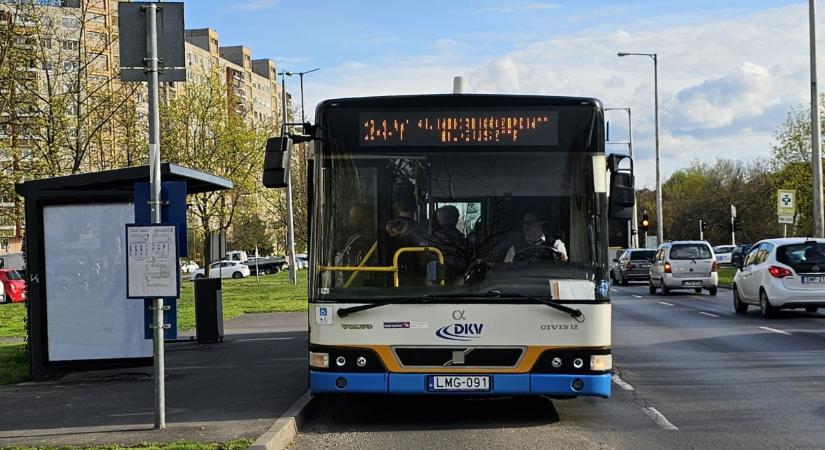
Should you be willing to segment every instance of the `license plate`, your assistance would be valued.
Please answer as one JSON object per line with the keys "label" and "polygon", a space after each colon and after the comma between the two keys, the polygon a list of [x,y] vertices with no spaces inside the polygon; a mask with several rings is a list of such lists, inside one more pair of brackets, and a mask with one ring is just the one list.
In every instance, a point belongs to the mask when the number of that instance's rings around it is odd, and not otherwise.
{"label": "license plate", "polygon": [[648,264],[644,264],[640,266],[642,269],[649,269],[650,265]]}
{"label": "license plate", "polygon": [[801,279],[802,284],[817,283],[825,283],[825,276],[802,276]]}
{"label": "license plate", "polygon": [[486,392],[490,390],[490,375],[484,375],[482,376],[428,376],[428,390],[432,392],[446,391],[455,392]]}
{"label": "license plate", "polygon": [[684,281],[682,284],[683,287],[702,287],[702,281]]}

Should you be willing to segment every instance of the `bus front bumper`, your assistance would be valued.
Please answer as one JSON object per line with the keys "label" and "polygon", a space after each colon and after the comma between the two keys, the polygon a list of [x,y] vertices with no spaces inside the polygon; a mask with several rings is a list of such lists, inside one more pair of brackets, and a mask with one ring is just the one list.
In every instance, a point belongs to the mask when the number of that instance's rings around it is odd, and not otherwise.
{"label": "bus front bumper", "polygon": [[[491,385],[489,391],[451,392],[433,392],[428,389],[428,377],[433,374],[409,373],[389,373],[385,372],[371,373],[330,372],[310,371],[310,387],[312,394],[342,394],[346,393],[377,394],[400,394],[471,395],[491,396],[502,395],[541,395],[610,397],[611,389],[611,373],[591,375],[526,373],[528,374],[491,374]],[[573,388],[578,382],[582,383],[580,389]]]}

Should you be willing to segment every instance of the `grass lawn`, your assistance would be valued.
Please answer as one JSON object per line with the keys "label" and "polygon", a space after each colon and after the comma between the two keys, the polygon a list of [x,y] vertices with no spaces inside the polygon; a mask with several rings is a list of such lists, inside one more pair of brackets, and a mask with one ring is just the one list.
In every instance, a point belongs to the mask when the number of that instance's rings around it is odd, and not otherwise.
{"label": "grass lawn", "polygon": [[223,443],[208,443],[182,442],[166,444],[148,443],[132,446],[109,445],[95,446],[43,446],[33,447],[17,446],[3,447],[3,449],[10,450],[34,450],[35,448],[39,450],[139,450],[238,450],[242,450],[247,448],[254,442],[250,440],[236,440]]}
{"label": "grass lawn", "polygon": [[0,337],[23,337],[26,335],[25,324],[25,303],[14,303],[12,304],[4,304],[0,305]]}
{"label": "grass lawn", "polygon": [[722,286],[731,287],[737,269],[734,267],[719,267],[718,272],[719,285]]}
{"label": "grass lawn", "polygon": [[28,369],[28,363],[27,356],[25,352],[25,344],[7,344],[5,345],[0,345],[0,385],[16,383],[27,381],[29,376]]}
{"label": "grass lawn", "polygon": [[[307,270],[299,270],[298,274],[298,285],[290,285],[288,272],[283,272],[271,275],[262,275],[259,283],[254,276],[238,280],[232,279],[222,279],[222,299],[224,320],[239,316],[245,313],[282,312],[298,312],[307,310]],[[194,283],[187,281],[182,281],[181,294],[178,305],[178,328],[182,330],[192,329],[195,325],[194,300]]]}

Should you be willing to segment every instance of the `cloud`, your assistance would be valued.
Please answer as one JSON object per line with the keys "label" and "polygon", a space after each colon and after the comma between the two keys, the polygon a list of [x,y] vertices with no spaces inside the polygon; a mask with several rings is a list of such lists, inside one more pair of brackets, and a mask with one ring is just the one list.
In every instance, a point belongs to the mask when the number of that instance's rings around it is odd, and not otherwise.
{"label": "cloud", "polygon": [[[468,93],[514,93],[598,97],[608,107],[631,107],[633,120],[633,137],[637,158],[637,178],[641,185],[653,186],[654,123],[653,92],[653,62],[647,57],[617,58],[617,51],[658,53],[660,124],[663,177],[695,160],[710,161],[718,157],[748,160],[769,155],[774,132],[790,107],[809,101],[807,9],[803,4],[692,22],[688,25],[662,25],[637,28],[626,24],[606,29],[588,29],[571,34],[512,42],[510,49],[484,60],[471,53],[455,56],[473,47],[461,43],[474,42],[459,36],[446,36],[426,48],[427,53],[413,56],[390,53],[332,68],[306,85],[308,103],[328,98],[351,96],[435,93],[451,92],[453,75],[465,75]],[[623,151],[620,146],[614,146],[613,151]],[[618,115],[613,121],[627,120]],[[819,47],[825,48],[825,35]]]}
{"label": "cloud", "polygon": [[269,9],[279,4],[282,0],[246,0],[239,3],[233,6],[232,10],[242,12],[250,12],[261,11]]}
{"label": "cloud", "polygon": [[505,4],[478,9],[472,12],[475,14],[488,14],[492,13],[497,14],[507,14],[529,12],[559,8],[558,4],[546,2],[535,2],[521,3],[515,2],[517,3]]}

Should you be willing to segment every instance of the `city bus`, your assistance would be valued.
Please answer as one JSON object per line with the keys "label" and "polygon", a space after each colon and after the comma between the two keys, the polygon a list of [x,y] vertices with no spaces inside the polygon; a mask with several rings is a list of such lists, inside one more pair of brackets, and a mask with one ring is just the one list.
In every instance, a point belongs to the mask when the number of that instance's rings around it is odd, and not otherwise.
{"label": "city bus", "polygon": [[[606,167],[603,108],[597,99],[541,96],[451,94],[333,99],[318,104],[314,125],[307,124],[302,140],[313,139],[309,166],[309,379],[312,394],[417,394],[593,396],[607,398],[611,391],[611,309],[608,278],[608,205],[607,186],[617,184]],[[270,179],[273,172],[283,173],[288,159],[276,154],[289,148],[285,137],[268,146],[264,185],[284,187]],[[627,199],[614,210],[628,207]]]}

